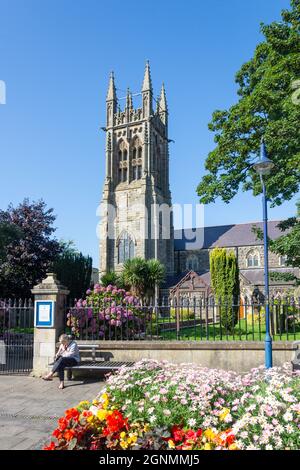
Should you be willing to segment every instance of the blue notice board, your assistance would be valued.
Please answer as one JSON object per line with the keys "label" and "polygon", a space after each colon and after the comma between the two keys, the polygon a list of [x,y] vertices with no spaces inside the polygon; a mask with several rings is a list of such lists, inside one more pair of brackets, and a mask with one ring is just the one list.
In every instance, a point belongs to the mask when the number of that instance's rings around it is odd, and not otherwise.
{"label": "blue notice board", "polygon": [[50,328],[54,326],[55,303],[54,301],[48,301],[36,300],[35,303],[35,309],[34,326],[37,327],[43,327]]}

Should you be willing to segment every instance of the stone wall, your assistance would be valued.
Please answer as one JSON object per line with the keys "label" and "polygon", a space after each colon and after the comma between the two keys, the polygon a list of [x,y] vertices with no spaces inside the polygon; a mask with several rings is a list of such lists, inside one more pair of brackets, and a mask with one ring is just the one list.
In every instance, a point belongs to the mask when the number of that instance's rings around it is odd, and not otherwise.
{"label": "stone wall", "polygon": [[[211,368],[217,368],[227,370],[233,370],[240,373],[248,371],[252,368],[257,367],[264,364],[265,359],[264,342],[253,342],[249,341],[245,342],[234,341],[228,342],[222,341],[210,342],[174,341],[170,342],[166,341],[162,342],[156,341],[149,342],[145,341],[136,342],[108,341],[93,341],[93,344],[98,343],[102,356],[106,359],[117,361],[131,361],[135,362],[144,359],[167,360],[174,363],[184,363],[182,362],[194,363]],[[283,342],[273,342],[273,365],[278,366],[291,361],[293,351],[296,349],[292,342]],[[80,340],[79,344],[85,344],[89,342]]]}

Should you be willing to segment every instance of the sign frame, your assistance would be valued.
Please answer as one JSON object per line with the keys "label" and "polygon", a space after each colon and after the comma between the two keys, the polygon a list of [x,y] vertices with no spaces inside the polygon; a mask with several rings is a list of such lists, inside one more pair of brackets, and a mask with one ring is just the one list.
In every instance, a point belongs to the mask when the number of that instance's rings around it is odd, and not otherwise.
{"label": "sign frame", "polygon": [[[35,300],[34,307],[34,327],[41,328],[53,328],[54,326],[55,305],[55,301],[51,300]],[[45,312],[47,316],[48,314],[48,319],[43,319],[41,315],[45,315]],[[48,307],[48,309],[44,308]]]}

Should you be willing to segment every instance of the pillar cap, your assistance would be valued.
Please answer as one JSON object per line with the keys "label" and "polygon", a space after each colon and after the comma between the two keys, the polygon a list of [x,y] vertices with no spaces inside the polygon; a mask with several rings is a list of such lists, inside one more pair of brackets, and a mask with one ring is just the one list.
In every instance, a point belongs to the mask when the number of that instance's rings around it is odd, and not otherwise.
{"label": "pillar cap", "polygon": [[30,291],[34,294],[64,294],[68,295],[70,292],[67,288],[66,286],[62,285],[58,279],[57,280],[57,275],[54,273],[50,272],[46,274],[46,278],[42,280],[42,282],[34,286],[32,290]]}

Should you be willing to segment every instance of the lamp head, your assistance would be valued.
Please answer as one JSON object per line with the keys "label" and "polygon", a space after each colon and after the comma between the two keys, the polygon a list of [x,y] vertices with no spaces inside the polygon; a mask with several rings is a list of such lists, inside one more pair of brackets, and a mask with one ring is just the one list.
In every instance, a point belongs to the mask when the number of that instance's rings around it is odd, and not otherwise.
{"label": "lamp head", "polygon": [[263,138],[262,138],[260,150],[260,156],[259,160],[255,163],[253,165],[254,170],[261,176],[268,175],[273,167],[274,167],[274,163],[268,158],[265,143]]}

